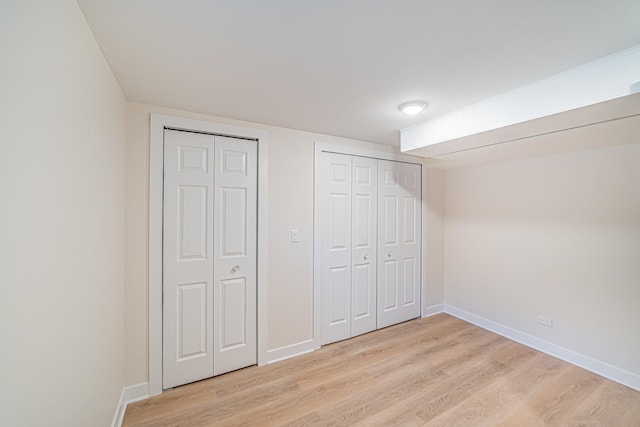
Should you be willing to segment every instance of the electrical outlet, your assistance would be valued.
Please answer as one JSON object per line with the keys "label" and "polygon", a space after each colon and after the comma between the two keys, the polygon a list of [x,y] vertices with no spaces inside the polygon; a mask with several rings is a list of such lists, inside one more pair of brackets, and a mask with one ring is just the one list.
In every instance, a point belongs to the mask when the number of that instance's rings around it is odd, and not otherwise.
{"label": "electrical outlet", "polygon": [[541,324],[541,325],[549,327],[553,327],[553,320],[549,318],[542,316],[537,316],[537,323]]}

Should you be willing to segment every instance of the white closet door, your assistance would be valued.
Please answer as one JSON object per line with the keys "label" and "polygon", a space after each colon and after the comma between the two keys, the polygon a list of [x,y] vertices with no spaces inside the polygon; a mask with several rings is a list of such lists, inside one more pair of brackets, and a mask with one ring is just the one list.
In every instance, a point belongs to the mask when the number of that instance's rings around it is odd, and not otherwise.
{"label": "white closet door", "polygon": [[349,156],[323,152],[321,165],[322,223],[321,285],[322,289],[322,345],[345,339],[351,336],[351,198],[352,158]]}
{"label": "white closet door", "polygon": [[214,284],[214,374],[217,375],[257,363],[256,311],[257,209],[257,142],[239,139],[215,136],[215,191],[216,197],[213,232],[215,237],[213,278]]}
{"label": "white closet door", "polygon": [[165,130],[164,139],[163,294],[163,388],[170,388],[254,364],[257,360],[256,314],[257,167],[257,144],[252,141],[181,131]]}
{"label": "white closet door", "polygon": [[212,204],[214,191],[213,150],[214,136],[165,129],[164,138],[164,165],[163,284],[163,389],[213,376],[213,308],[213,221]]}
{"label": "white closet door", "polygon": [[378,204],[379,208],[378,237],[378,296],[377,327],[380,328],[418,317],[420,313],[420,251],[421,221],[420,217],[421,207],[421,175],[420,165],[378,160]]}
{"label": "white closet door", "polygon": [[352,268],[351,293],[351,336],[362,334],[376,329],[376,292],[377,244],[376,240],[377,228],[377,159],[361,157],[352,157],[352,240],[351,263]]}

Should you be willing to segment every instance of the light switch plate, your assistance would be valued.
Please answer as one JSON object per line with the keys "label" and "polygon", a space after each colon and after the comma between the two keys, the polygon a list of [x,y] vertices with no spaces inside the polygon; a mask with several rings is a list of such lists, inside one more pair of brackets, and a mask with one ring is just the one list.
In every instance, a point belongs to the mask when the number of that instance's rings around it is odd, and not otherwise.
{"label": "light switch plate", "polygon": [[291,232],[291,241],[292,243],[296,243],[299,242],[299,237],[300,239],[299,233],[300,233],[298,229],[292,229]]}

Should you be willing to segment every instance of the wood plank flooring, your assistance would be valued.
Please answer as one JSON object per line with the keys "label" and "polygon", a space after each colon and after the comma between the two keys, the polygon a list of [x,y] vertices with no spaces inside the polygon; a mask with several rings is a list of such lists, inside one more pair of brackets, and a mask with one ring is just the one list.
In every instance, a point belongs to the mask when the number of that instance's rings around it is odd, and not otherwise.
{"label": "wood plank flooring", "polygon": [[640,392],[636,391],[445,314],[415,320],[324,347],[319,351],[263,367],[252,367],[174,389],[147,400],[130,405],[126,412],[123,426],[309,426],[313,425],[416,426],[640,426]]}

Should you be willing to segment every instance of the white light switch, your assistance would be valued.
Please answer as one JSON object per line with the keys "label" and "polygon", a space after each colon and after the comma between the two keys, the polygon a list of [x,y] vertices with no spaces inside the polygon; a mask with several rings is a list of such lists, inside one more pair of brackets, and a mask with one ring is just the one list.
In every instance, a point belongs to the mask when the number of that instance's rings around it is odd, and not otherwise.
{"label": "white light switch", "polygon": [[291,242],[295,243],[299,242],[299,230],[297,229],[292,229],[291,232]]}

